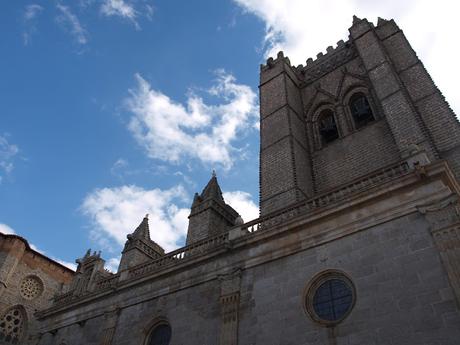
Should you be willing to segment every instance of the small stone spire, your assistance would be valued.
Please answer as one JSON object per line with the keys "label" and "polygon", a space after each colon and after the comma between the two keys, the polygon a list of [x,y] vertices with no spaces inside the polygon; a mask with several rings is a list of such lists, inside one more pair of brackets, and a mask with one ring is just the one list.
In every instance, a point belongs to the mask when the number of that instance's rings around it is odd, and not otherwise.
{"label": "small stone spire", "polygon": [[147,215],[145,216],[140,224],[132,234],[127,236],[130,239],[145,239],[150,240],[150,236],[148,218],[149,214],[145,214]]}
{"label": "small stone spire", "polygon": [[353,25],[358,23],[362,20],[359,18],[355,15],[353,15]]}
{"label": "small stone spire", "polygon": [[213,170],[211,179],[210,180],[204,189],[201,195],[202,200],[203,199],[214,198],[223,202],[222,192],[218,183],[215,170]]}

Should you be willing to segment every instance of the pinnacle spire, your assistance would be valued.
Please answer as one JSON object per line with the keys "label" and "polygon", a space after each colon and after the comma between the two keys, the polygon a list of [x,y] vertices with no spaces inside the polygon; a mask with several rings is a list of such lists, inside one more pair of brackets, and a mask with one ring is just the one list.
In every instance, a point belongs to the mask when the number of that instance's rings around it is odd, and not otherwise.
{"label": "pinnacle spire", "polygon": [[142,221],[133,233],[132,236],[132,238],[134,238],[150,240],[150,236],[148,220],[148,214],[146,214]]}
{"label": "pinnacle spire", "polygon": [[356,24],[360,22],[361,20],[361,18],[360,18],[355,15],[353,15],[353,24]]}
{"label": "pinnacle spire", "polygon": [[224,201],[222,196],[222,192],[218,183],[216,174],[215,170],[213,170],[211,178],[201,194],[201,198],[204,199],[210,198],[214,198],[221,201]]}

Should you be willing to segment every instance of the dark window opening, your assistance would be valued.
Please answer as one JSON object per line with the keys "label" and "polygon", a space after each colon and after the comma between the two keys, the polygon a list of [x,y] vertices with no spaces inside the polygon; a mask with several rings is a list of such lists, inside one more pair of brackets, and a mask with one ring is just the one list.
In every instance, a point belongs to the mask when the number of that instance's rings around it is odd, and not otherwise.
{"label": "dark window opening", "polygon": [[366,96],[362,94],[356,94],[351,98],[349,106],[357,129],[362,127],[375,120],[370,104]]}
{"label": "dark window opening", "polygon": [[321,137],[321,141],[323,145],[331,142],[339,138],[339,135],[333,112],[330,110],[325,110],[320,113],[319,119],[319,132]]}
{"label": "dark window opening", "polygon": [[148,345],[169,345],[171,337],[171,327],[167,324],[161,324],[157,326],[156,326],[152,332],[149,339]]}
{"label": "dark window opening", "polygon": [[351,289],[346,282],[340,279],[330,279],[323,283],[319,287],[315,292],[313,299],[313,309],[319,319],[327,321],[339,321],[350,311],[353,301],[353,294]]}

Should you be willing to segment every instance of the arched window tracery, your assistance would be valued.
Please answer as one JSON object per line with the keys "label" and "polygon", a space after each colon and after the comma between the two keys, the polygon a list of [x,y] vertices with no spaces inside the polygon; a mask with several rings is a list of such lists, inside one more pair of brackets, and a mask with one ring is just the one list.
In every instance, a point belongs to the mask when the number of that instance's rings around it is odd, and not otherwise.
{"label": "arched window tracery", "polygon": [[372,108],[370,104],[367,96],[363,93],[360,92],[355,94],[350,98],[349,102],[349,106],[356,130],[365,126],[369,123],[375,120],[375,117],[373,113]]}
{"label": "arched window tracery", "polygon": [[156,325],[153,329],[149,336],[149,341],[148,339],[147,345],[169,345],[170,343],[172,332],[170,325],[167,323],[163,322],[161,323]]}
{"label": "arched window tracery", "polygon": [[320,112],[318,119],[318,128],[321,140],[321,145],[325,145],[334,141],[339,138],[339,134],[337,126],[335,119],[334,112],[330,109],[326,109]]}

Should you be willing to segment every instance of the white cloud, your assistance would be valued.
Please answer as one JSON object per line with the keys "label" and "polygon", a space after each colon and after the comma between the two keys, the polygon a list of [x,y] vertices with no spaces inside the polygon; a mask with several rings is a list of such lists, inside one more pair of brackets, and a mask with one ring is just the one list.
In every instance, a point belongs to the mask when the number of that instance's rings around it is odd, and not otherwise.
{"label": "white cloud", "polygon": [[29,45],[32,35],[37,32],[36,19],[40,14],[43,10],[43,7],[37,4],[31,4],[26,6],[24,11],[23,18],[24,26],[23,39],[24,45]]}
{"label": "white cloud", "polygon": [[121,256],[117,256],[119,257],[113,257],[107,260],[105,264],[105,268],[110,271],[114,273],[117,272],[120,262]]}
{"label": "white cloud", "polygon": [[76,271],[77,267],[78,266],[74,263],[65,261],[51,257],[53,260],[70,269],[74,271]]}
{"label": "white cloud", "polygon": [[88,42],[87,33],[86,29],[83,27],[78,18],[70,9],[69,7],[61,4],[58,2],[56,6],[60,13],[56,18],[56,21],[67,31],[72,35],[78,44],[84,45]]}
{"label": "white cloud", "polygon": [[0,232],[4,234],[16,234],[14,230],[12,228],[5,224],[1,223],[0,224]]}
{"label": "white cloud", "polygon": [[36,246],[35,245],[30,243],[30,245],[31,249],[32,249],[44,255],[45,255],[45,252],[41,250]]}
{"label": "white cloud", "polygon": [[152,5],[146,4],[145,7],[145,15],[147,18],[147,19],[151,21],[153,19],[154,11],[154,7]]}
{"label": "white cloud", "polygon": [[224,192],[223,195],[225,202],[231,206],[240,214],[244,221],[244,222],[248,222],[255,219],[259,217],[259,209],[252,199],[252,195],[246,192],[240,191],[234,191],[230,192]]}
{"label": "white cloud", "polygon": [[[140,28],[136,20],[137,12],[135,9],[133,4],[128,2],[124,0],[104,0],[101,5],[100,10],[102,14],[109,17],[112,16],[118,16],[131,21],[137,27],[135,28]],[[151,11],[150,13],[148,9],[146,14],[151,15]]]}
{"label": "white cloud", "polygon": [[91,218],[93,225],[93,236],[100,241],[106,241],[101,244],[110,246],[110,240],[115,240],[120,246],[125,243],[127,234],[132,233],[142,220],[145,214],[149,214],[150,233],[153,240],[159,244],[167,251],[173,250],[181,245],[187,230],[188,222],[187,218],[191,210],[177,207],[175,202],[188,201],[184,189],[180,186],[165,190],[156,189],[146,190],[136,186],[124,186],[120,187],[96,189],[86,197],[82,205],[82,211]]}
{"label": "white cloud", "polygon": [[121,158],[119,158],[112,166],[110,170],[111,174],[120,178],[122,178],[122,174],[125,169],[129,166],[129,164],[125,159]]}
{"label": "white cloud", "polygon": [[133,115],[129,123],[129,129],[137,140],[146,150],[150,157],[176,163],[181,162],[183,158],[194,158],[209,164],[220,164],[227,169],[231,167],[235,159],[233,155],[236,149],[231,143],[246,130],[252,127],[258,116],[257,97],[250,87],[242,84],[238,84],[233,76],[222,70],[217,70],[215,85],[206,92],[222,103],[214,105],[206,104],[201,97],[192,92],[188,95],[186,105],[176,102],[161,92],[151,88],[150,84],[139,75],[135,75],[139,86],[134,90],[130,90],[131,95],[126,101],[127,108]]}
{"label": "white cloud", "polygon": [[320,52],[325,52],[326,47],[348,37],[348,29],[351,25],[354,13],[361,18],[365,17],[375,22],[378,17],[389,19],[393,18],[404,31],[412,45],[438,85],[456,110],[460,114],[460,101],[456,94],[457,82],[460,78],[460,71],[454,67],[457,63],[456,59],[460,52],[460,47],[457,43],[457,18],[460,8],[460,3],[456,1],[445,1],[435,2],[427,0],[391,0],[385,1],[351,0],[233,0],[245,10],[254,14],[265,22],[266,26],[265,42],[266,46],[266,56],[276,56],[277,51],[283,50],[294,64],[304,64],[307,58],[314,57]]}
{"label": "white cloud", "polygon": [[24,20],[31,20],[35,18],[38,14],[40,14],[43,9],[43,7],[37,4],[30,4],[32,5],[27,5],[24,12]]}
{"label": "white cloud", "polygon": [[4,176],[9,175],[12,171],[14,167],[14,163],[13,162],[16,155],[18,154],[19,150],[17,146],[8,142],[6,135],[2,137],[0,134],[0,184],[2,181]]}

